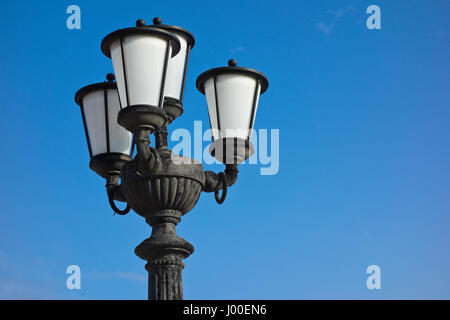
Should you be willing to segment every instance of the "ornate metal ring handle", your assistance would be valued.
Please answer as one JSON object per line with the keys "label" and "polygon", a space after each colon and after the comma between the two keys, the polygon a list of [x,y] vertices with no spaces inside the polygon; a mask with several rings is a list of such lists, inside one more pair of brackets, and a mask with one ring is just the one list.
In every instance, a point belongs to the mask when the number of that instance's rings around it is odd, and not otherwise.
{"label": "ornate metal ring handle", "polygon": [[109,188],[107,191],[107,192],[109,203],[111,207],[116,214],[122,215],[126,215],[130,210],[130,208],[128,204],[124,210],[121,210],[115,205],[113,197],[114,188]]}
{"label": "ornate metal ring handle", "polygon": [[223,188],[221,197],[219,199],[219,190],[216,190],[214,191],[215,199],[218,204],[222,204],[224,201],[226,197],[227,193],[227,178],[225,173],[224,172],[220,172],[219,175],[219,179],[222,183]]}

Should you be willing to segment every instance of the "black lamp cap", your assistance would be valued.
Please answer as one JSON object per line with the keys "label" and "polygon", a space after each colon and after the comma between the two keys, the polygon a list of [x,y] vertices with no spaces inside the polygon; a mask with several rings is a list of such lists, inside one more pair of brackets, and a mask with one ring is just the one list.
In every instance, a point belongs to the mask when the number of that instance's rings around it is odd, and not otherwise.
{"label": "black lamp cap", "polygon": [[136,27],[145,27],[146,25],[146,24],[145,20],[141,19],[138,19],[136,22]]}
{"label": "black lamp cap", "polygon": [[76,92],[75,97],[75,102],[81,107],[82,103],[82,99],[88,94],[95,91],[106,89],[117,89],[117,85],[114,81],[115,77],[113,73],[108,73],[106,77],[107,81],[104,82],[91,84],[81,88]]}
{"label": "black lamp cap", "polygon": [[137,27],[133,27],[121,29],[119,29],[105,36],[101,44],[101,49],[104,54],[109,58],[111,58],[111,54],[110,50],[113,43],[118,40],[130,35],[139,35],[137,34],[146,35],[153,35],[159,37],[168,41],[172,47],[172,57],[174,57],[180,50],[181,45],[179,39],[173,34],[161,28],[153,26],[146,26],[144,20],[140,19],[136,23]]}
{"label": "black lamp cap", "polygon": [[115,79],[115,75],[112,73],[108,73],[106,76],[107,81],[114,81]]}
{"label": "black lamp cap", "polygon": [[170,25],[166,25],[162,24],[162,19],[156,16],[153,20],[153,27],[155,27],[174,33],[179,34],[185,38],[187,42],[188,46],[190,46],[190,48],[193,48],[195,43],[195,39],[192,33],[186,29],[182,28],[182,27]]}
{"label": "black lamp cap", "polygon": [[262,73],[256,70],[248,68],[242,67],[237,67],[237,61],[231,58],[228,62],[228,67],[213,68],[200,74],[197,79],[196,84],[197,89],[203,94],[205,94],[204,83],[209,79],[218,75],[225,74],[230,74],[235,73],[247,75],[256,79],[260,82],[261,86],[260,94],[262,94],[268,89],[269,83],[267,77]]}
{"label": "black lamp cap", "polygon": [[234,59],[230,59],[228,62],[228,66],[233,67],[237,66],[237,61]]}

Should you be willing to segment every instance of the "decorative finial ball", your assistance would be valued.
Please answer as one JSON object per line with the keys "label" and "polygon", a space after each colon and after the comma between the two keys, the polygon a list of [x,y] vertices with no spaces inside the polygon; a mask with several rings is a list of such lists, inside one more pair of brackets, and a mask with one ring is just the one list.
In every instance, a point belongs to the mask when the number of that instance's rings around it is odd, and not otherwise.
{"label": "decorative finial ball", "polygon": [[115,75],[113,73],[109,73],[106,75],[106,79],[109,81],[114,81],[115,79]]}
{"label": "decorative finial ball", "polygon": [[237,61],[235,59],[231,59],[228,61],[228,65],[231,67],[233,67],[237,66]]}
{"label": "decorative finial ball", "polygon": [[153,19],[153,23],[154,25],[158,25],[162,24],[162,19],[158,17],[156,17]]}
{"label": "decorative finial ball", "polygon": [[145,20],[141,19],[140,19],[136,21],[136,26],[139,27],[145,27],[146,25],[146,24]]}

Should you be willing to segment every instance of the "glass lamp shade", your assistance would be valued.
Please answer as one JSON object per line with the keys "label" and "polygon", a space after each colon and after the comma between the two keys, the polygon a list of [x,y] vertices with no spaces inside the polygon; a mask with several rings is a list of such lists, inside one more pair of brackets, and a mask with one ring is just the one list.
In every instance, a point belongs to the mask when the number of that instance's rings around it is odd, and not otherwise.
{"label": "glass lamp shade", "polygon": [[120,29],[107,35],[103,40],[101,46],[102,51],[107,57],[111,58],[116,76],[120,100],[121,108],[125,108],[131,106],[143,105],[163,108],[164,94],[168,62],[170,58],[176,56],[180,49],[180,42],[176,36],[167,31],[150,26],[145,26],[145,22],[138,20],[137,27]]}
{"label": "glass lamp shade", "polygon": [[182,103],[183,99],[187,69],[190,51],[193,47],[195,43],[195,39],[191,33],[187,30],[178,26],[166,25],[161,24],[161,19],[156,17],[153,21],[155,27],[168,31],[175,35],[178,39],[180,43],[180,51],[176,56],[169,60],[164,93],[165,98],[164,103],[164,109],[168,116],[170,121],[172,121],[183,113],[183,107]]}
{"label": "glass lamp shade", "polygon": [[268,87],[268,80],[263,74],[255,70],[236,66],[236,62],[230,59],[228,67],[217,68],[209,70],[201,74],[198,78],[196,84],[199,91],[206,95],[210,123],[212,131],[213,141],[210,147],[211,154],[223,163],[241,163],[253,153],[253,147],[250,141],[253,128],[260,95],[266,91]]}
{"label": "glass lamp shade", "polygon": [[92,84],[82,88],[76,93],[75,98],[76,103],[80,106],[87,142],[91,160],[90,165],[92,169],[102,176],[120,172],[120,167],[125,162],[131,160],[132,134],[120,126],[117,122],[117,115],[120,109],[120,105],[116,83],[110,79],[114,79],[112,75],[108,75],[109,82],[98,83]]}

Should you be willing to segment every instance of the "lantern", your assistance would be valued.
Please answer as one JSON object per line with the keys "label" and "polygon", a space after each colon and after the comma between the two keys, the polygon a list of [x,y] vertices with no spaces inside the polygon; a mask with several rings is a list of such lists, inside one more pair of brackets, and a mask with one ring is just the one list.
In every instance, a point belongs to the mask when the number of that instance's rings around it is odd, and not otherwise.
{"label": "lantern", "polygon": [[169,60],[168,69],[166,78],[164,98],[164,109],[169,117],[169,121],[171,122],[183,113],[183,98],[188,64],[190,51],[193,47],[195,43],[195,39],[191,33],[187,30],[178,26],[166,25],[161,24],[162,20],[157,17],[153,19],[153,21],[155,27],[171,32],[177,37],[180,42],[180,52],[173,58]]}
{"label": "lantern", "polygon": [[116,76],[120,100],[121,109],[118,120],[120,124],[130,131],[134,132],[139,128],[147,127],[153,130],[161,127],[168,120],[163,109],[165,84],[169,59],[175,57],[180,50],[180,42],[175,35],[167,31],[150,26],[146,26],[145,21],[141,19],[136,22],[136,27],[120,29],[107,35],[102,41],[101,48],[104,54],[111,58]]}
{"label": "lantern", "polygon": [[221,162],[226,164],[241,163],[253,153],[253,146],[250,142],[260,95],[266,91],[268,87],[268,80],[262,73],[252,69],[242,67],[238,67],[236,61],[231,59],[228,67],[215,68],[207,71],[201,74],[196,81],[196,85],[199,91],[206,95],[210,124],[212,130],[213,142],[210,146],[209,150],[212,156]]}
{"label": "lantern", "polygon": [[112,174],[119,174],[121,168],[125,162],[131,160],[131,156],[132,134],[120,126],[117,122],[117,116],[120,109],[120,105],[117,88],[113,74],[107,74],[107,82],[91,84],[78,90],[75,96],[76,103],[80,106],[89,152],[91,158],[90,165],[91,169],[104,178]]}

